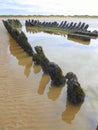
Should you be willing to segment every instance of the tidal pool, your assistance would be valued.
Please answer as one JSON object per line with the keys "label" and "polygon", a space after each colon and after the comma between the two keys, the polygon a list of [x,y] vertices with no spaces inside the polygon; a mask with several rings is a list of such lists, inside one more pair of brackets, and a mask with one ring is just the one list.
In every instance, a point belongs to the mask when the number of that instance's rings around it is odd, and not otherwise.
{"label": "tidal pool", "polygon": [[[85,100],[81,105],[75,106],[71,105],[67,100],[66,95],[67,86],[62,87],[59,88],[51,85],[50,76],[43,74],[41,67],[33,64],[32,58],[25,53],[22,48],[18,46],[16,42],[13,39],[8,33],[3,25],[1,17],[0,22],[0,81],[0,129],[5,130],[13,130],[17,129],[26,130],[55,130],[53,129],[60,130],[96,130],[98,123],[98,63],[98,39],[92,39],[89,44],[83,44],[78,41],[68,40],[67,36],[61,35],[50,34],[42,32],[34,32],[26,31],[25,24],[25,19],[19,18],[23,25],[22,31],[23,30],[28,38],[28,40],[34,50],[34,46],[38,45],[42,46],[45,54],[50,60],[56,63],[60,66],[62,70],[64,75],[70,71],[74,72],[77,76],[80,83],[86,95]],[[98,25],[97,21],[98,19],[68,19],[68,21],[83,21],[89,24],[91,30],[98,29]],[[52,21],[56,20],[59,22],[64,19],[58,18],[49,18],[45,19],[44,17],[39,20],[45,20]]]}

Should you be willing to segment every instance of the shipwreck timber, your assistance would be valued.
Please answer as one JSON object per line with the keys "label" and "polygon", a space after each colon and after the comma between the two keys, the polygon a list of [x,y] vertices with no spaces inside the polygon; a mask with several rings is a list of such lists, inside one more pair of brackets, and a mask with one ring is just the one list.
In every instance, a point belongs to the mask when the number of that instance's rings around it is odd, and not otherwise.
{"label": "shipwreck timber", "polygon": [[75,22],[68,23],[67,21],[62,21],[61,23],[55,22],[57,21],[51,22],[47,22],[43,21],[45,22],[41,22],[38,20],[29,20],[31,19],[27,20],[26,19],[25,24],[27,29],[33,29],[35,28],[40,31],[43,30],[44,32],[58,34],[69,35],[73,35],[74,38],[79,39],[83,41],[91,42],[90,41],[90,39],[93,38],[97,38],[98,36],[98,31],[95,30],[93,31],[88,30],[89,26],[89,25],[83,22],[82,24],[82,22],[76,23],[77,22],[73,23]]}
{"label": "shipwreck timber", "polygon": [[[85,94],[80,85],[80,83],[79,83],[75,74],[71,72],[67,73],[66,76],[64,76],[61,68],[54,62],[50,62],[46,56],[45,55],[43,50],[41,46],[36,46],[35,49],[36,52],[34,52],[31,46],[28,41],[27,37],[26,36],[22,31],[21,29],[22,25],[21,25],[20,21],[16,20],[8,20],[4,21],[3,19],[4,26],[5,26],[7,30],[16,42],[17,43],[31,56],[32,56],[34,63],[41,65],[43,72],[49,74],[49,75],[51,79],[51,85],[57,86],[59,87],[64,86],[67,81],[67,93],[68,99],[72,104],[76,104],[75,105],[80,103],[84,101]],[[61,25],[58,25],[57,22],[54,22],[52,25],[55,26],[59,26],[61,29],[61,27],[66,25],[66,21],[64,24],[62,22]],[[72,26],[73,22],[72,24],[69,26]],[[47,25],[51,25],[52,24],[49,24]],[[37,23],[36,21],[35,23]]]}
{"label": "shipwreck timber", "polygon": [[33,55],[34,52],[33,51],[31,45],[30,45],[26,36],[22,30],[21,29],[22,25],[21,25],[20,21],[16,20],[12,19],[14,20],[11,19],[9,19],[5,21],[3,19],[3,23],[5,27],[10,34],[17,43],[18,44],[25,50],[23,51],[26,51],[29,55]]}

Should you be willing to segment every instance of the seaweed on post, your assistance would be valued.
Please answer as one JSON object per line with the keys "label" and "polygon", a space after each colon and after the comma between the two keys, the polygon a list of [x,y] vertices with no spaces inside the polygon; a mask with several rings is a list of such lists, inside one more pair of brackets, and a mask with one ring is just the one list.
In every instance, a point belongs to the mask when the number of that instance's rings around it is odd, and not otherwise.
{"label": "seaweed on post", "polygon": [[78,81],[77,77],[74,73],[70,72],[68,72],[65,77],[66,77],[67,85],[67,97],[69,101],[73,104],[79,104],[83,102],[85,97],[85,94],[82,88],[81,87],[80,83]]}
{"label": "seaweed on post", "polygon": [[31,56],[32,56],[34,52],[33,51],[31,45],[30,45],[26,36],[22,30],[21,29],[22,26],[19,20],[9,19],[5,21],[3,19],[3,23],[7,30],[14,39],[24,50],[25,51]]}
{"label": "seaweed on post", "polygon": [[58,65],[53,62],[50,62],[46,56],[45,55],[41,46],[37,46],[35,47],[36,53],[33,57],[33,59],[36,64],[40,64],[42,68],[43,72],[49,74],[50,77],[52,82],[51,83],[52,85],[59,86],[63,86],[64,85],[66,80],[61,69]]}
{"label": "seaweed on post", "polygon": [[[91,36],[98,37],[98,31],[96,31],[96,33],[92,31],[92,32],[88,30],[87,30],[89,26],[89,25],[83,22],[84,23],[80,22],[78,24],[76,23],[70,22],[72,23],[67,23],[67,21],[62,21],[59,25],[59,23],[55,21],[53,22],[44,22],[46,21],[42,22],[41,22],[37,20],[28,20],[27,22],[27,19],[25,23],[26,27],[30,27],[30,28],[34,27],[41,28],[46,28],[47,30],[50,29],[52,29],[49,31],[54,32],[54,30],[59,31],[57,32],[61,32],[61,31],[65,33],[66,34],[73,33],[74,34],[78,33],[76,34],[82,34],[85,36],[83,37],[87,36]],[[85,40],[85,38],[83,38],[82,39],[84,42]]]}
{"label": "seaweed on post", "polygon": [[48,72],[51,78],[52,82],[51,81],[52,85],[59,86],[64,86],[66,81],[66,80],[61,69],[58,65],[53,62],[50,62],[48,66]]}

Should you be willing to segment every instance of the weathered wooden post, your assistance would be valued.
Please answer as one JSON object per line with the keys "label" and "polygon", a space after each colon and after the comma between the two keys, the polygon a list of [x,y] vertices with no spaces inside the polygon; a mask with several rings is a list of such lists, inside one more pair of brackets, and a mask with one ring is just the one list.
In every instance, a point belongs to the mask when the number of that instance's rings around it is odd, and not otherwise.
{"label": "weathered wooden post", "polygon": [[81,87],[79,82],[78,81],[77,77],[74,73],[70,72],[68,73],[67,73],[65,77],[66,77],[67,87],[67,97],[69,101],[73,104],[78,104],[84,101],[85,95],[85,94]]}

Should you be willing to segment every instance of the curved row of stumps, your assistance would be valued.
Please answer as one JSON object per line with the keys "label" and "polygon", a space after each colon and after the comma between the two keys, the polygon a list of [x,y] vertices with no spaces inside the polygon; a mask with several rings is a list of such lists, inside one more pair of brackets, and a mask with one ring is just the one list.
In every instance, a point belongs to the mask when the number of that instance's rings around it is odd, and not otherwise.
{"label": "curved row of stumps", "polygon": [[31,46],[28,42],[28,40],[26,36],[22,30],[21,32],[21,28],[22,26],[20,22],[21,21],[15,20],[7,19],[9,20],[4,21],[3,19],[3,23],[7,30],[13,38],[24,50],[25,51],[30,55],[32,55],[33,51]]}
{"label": "curved row of stumps", "polygon": [[30,20],[29,18],[28,22],[26,19],[25,25],[27,26],[31,26],[29,27],[33,26],[37,26],[48,27],[55,27],[61,29],[65,29],[63,30],[70,32],[68,31],[73,31],[73,32],[81,30],[79,31],[87,31],[87,30],[89,26],[88,24],[83,23],[79,22],[78,24],[76,23],[72,23],[74,22],[69,23],[66,21],[62,21],[60,24],[55,21],[53,22],[47,22],[43,21],[45,22],[41,22],[38,20]]}
{"label": "curved row of stumps", "polygon": [[76,23],[73,22],[69,23],[66,21],[62,21],[60,24],[55,21],[53,22],[47,22],[43,21],[45,22],[41,22],[38,20],[29,20],[31,19],[28,20],[27,19],[25,23],[26,27],[38,27],[52,29],[56,29],[57,31],[61,31],[65,32],[69,36],[74,38],[74,37],[79,39],[80,38],[82,40],[86,41],[90,41],[90,40],[93,36],[94,38],[98,37],[98,31],[95,30],[93,31],[88,30],[89,25],[83,22],[84,23],[79,22],[79,23],[74,22]]}
{"label": "curved row of stumps", "polygon": [[[77,77],[74,73],[70,72],[67,73],[66,76],[64,76],[62,71],[60,67],[56,64],[54,62],[50,62],[48,58],[45,55],[43,50],[41,46],[36,46],[35,49],[36,52],[34,52],[27,39],[26,35],[21,31],[19,31],[18,27],[21,25],[19,21],[18,24],[17,23],[15,20],[7,20],[2,22],[4,23],[4,24],[7,30],[17,43],[18,44],[31,56],[32,56],[34,63],[37,64],[41,65],[42,69],[44,73],[49,74],[49,75],[51,79],[51,84],[56,85],[54,86],[59,86],[61,87],[65,85],[66,82],[67,84],[67,97],[69,101],[73,104],[78,104],[83,102],[85,97],[85,94],[80,85],[78,81]],[[16,25],[16,23],[17,24],[17,28]]]}

